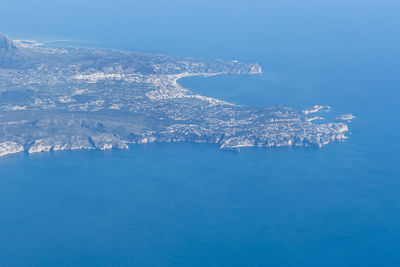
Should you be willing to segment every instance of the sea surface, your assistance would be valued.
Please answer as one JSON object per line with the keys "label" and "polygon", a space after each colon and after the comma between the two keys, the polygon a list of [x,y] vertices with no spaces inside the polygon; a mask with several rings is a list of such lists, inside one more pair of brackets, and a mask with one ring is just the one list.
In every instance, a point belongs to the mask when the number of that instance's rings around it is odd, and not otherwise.
{"label": "sea surface", "polygon": [[[74,0],[61,6],[49,1],[39,1],[46,6],[44,10],[32,5],[7,3],[0,13],[0,23],[5,27],[3,31],[11,36],[45,40],[70,39],[70,44],[143,51],[180,56],[233,59],[251,63],[258,62],[263,68],[263,75],[231,75],[183,78],[179,83],[195,92],[241,105],[265,106],[270,105],[291,106],[300,110],[318,104],[331,106],[333,111],[321,114],[328,121],[340,114],[351,113],[358,117],[350,123],[349,139],[320,148],[288,147],[243,149],[239,152],[223,151],[209,144],[175,143],[138,145],[127,151],[67,151],[32,154],[16,154],[0,158],[0,266],[400,266],[400,104],[400,38],[398,32],[400,21],[396,12],[400,6],[397,1],[311,1],[271,3],[267,1],[253,1],[245,5],[235,1],[205,1],[200,5],[174,0],[168,5],[155,1],[150,4],[139,4],[134,10],[128,0],[112,6],[101,0],[93,8],[86,2],[81,6]],[[151,9],[151,4],[161,5],[162,9]],[[68,22],[71,13],[77,16]],[[18,23],[13,20],[20,13]]]}

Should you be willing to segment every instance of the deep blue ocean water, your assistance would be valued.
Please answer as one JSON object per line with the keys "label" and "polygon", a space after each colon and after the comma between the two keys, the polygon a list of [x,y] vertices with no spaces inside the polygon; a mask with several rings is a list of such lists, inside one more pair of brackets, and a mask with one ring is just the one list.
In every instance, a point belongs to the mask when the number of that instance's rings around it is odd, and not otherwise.
{"label": "deep blue ocean water", "polygon": [[44,0],[32,2],[21,0],[3,4],[0,14],[1,31],[17,38],[23,37],[43,40],[70,39],[75,44],[97,47],[117,48],[181,56],[232,59],[261,63],[264,75],[225,76],[185,78],[180,83],[196,92],[243,105],[286,105],[301,109],[317,104],[330,105],[333,111],[322,115],[329,117],[350,112],[358,117],[350,125],[349,139],[344,142],[331,144],[322,148],[297,148],[245,149],[241,153],[221,151],[214,145],[184,143],[139,145],[128,151],[82,151],[11,155],[0,159],[0,266],[340,266],[400,266],[400,167],[399,163],[400,67],[399,3],[395,1],[282,1],[275,3],[268,1],[205,1],[194,3],[177,0],[171,2],[151,1],[140,3],[136,1],[121,1],[112,5],[107,1],[81,3],[75,0],[62,3]]}

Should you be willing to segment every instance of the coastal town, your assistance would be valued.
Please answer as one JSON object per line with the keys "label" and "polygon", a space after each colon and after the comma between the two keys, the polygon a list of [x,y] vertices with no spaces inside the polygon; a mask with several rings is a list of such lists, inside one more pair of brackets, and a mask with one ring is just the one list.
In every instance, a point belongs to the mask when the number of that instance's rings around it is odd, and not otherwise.
{"label": "coastal town", "polygon": [[321,123],[314,114],[325,111],[327,107],[317,105],[311,109],[303,111],[281,106],[255,107],[236,105],[217,99],[197,94],[179,85],[178,80],[183,77],[234,74],[256,75],[261,73],[261,67],[257,64],[244,64],[236,61],[210,60],[183,58],[119,51],[70,47],[60,48],[50,47],[30,40],[12,40],[0,34],[0,156],[19,152],[32,153],[46,151],[86,149],[127,149],[136,144],[155,142],[189,142],[212,143],[223,149],[237,150],[244,147],[309,146],[320,147],[334,141],[341,141],[347,138],[345,134],[349,129],[344,122],[354,118],[351,114],[339,117],[338,121]]}

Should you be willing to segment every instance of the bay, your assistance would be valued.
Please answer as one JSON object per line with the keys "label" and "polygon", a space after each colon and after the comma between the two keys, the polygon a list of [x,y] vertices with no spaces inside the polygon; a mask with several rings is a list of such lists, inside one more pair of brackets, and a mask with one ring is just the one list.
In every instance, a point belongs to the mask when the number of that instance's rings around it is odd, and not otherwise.
{"label": "bay", "polygon": [[[70,39],[72,44],[206,58],[237,59],[244,62],[258,62],[263,68],[263,75],[195,77],[181,79],[178,83],[197,93],[225,100],[236,104],[256,106],[285,105],[301,110],[314,104],[330,105],[333,111],[321,115],[328,121],[341,114],[350,112],[357,117],[350,125],[349,139],[343,142],[330,144],[322,148],[293,148],[245,149],[238,152],[220,151],[215,145],[183,143],[137,145],[128,151],[68,151],[33,154],[16,154],[0,158],[0,266],[307,266],[398,266],[400,261],[400,217],[399,118],[400,111],[399,74],[398,1],[313,1],[293,2],[251,1],[251,4],[238,1],[203,1],[201,5],[176,0],[168,5],[160,1],[150,1],[146,4],[135,1],[122,1],[115,5],[101,0],[94,6],[73,1],[62,4],[51,1],[39,1],[47,7],[41,8],[22,0],[5,3],[0,12],[0,21],[4,31],[12,37],[24,37],[45,40]],[[73,12],[77,20],[68,20]]]}

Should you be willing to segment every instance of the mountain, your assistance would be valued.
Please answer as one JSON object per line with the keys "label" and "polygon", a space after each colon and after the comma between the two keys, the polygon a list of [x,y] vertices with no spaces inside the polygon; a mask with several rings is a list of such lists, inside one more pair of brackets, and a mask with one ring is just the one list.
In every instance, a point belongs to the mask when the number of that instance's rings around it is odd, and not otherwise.
{"label": "mountain", "polygon": [[11,52],[16,50],[17,48],[14,42],[6,36],[2,34],[0,34],[0,48],[1,52]]}
{"label": "mountain", "polygon": [[22,59],[22,58],[19,52],[19,49],[14,41],[7,37],[7,36],[0,33],[0,68],[17,68],[20,63],[21,65]]}

